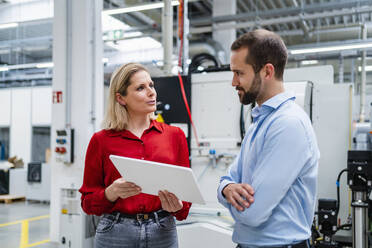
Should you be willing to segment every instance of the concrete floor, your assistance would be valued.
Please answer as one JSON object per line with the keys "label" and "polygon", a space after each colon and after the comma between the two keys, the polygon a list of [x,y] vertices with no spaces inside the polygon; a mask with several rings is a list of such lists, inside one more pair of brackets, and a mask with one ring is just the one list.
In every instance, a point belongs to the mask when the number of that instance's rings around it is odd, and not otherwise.
{"label": "concrete floor", "polygon": [[[0,247],[5,248],[10,248],[27,247],[21,245],[22,224],[18,223],[4,226],[4,224],[41,216],[49,215],[49,204],[20,201],[22,202],[14,202],[10,204],[0,203]],[[40,220],[29,221],[28,234],[28,245],[33,244],[40,241],[49,240],[49,223],[50,219],[49,218],[38,219]],[[44,248],[57,248],[58,244],[49,242],[41,244],[38,244],[31,247]]]}

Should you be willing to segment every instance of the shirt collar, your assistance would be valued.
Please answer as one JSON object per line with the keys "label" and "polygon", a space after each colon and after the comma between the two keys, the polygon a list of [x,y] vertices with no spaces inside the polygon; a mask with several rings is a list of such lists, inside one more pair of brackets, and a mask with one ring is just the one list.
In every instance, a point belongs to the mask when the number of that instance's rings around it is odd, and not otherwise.
{"label": "shirt collar", "polygon": [[278,108],[285,102],[289,100],[293,100],[296,98],[293,92],[282,92],[272,97],[266,101],[260,106],[257,106],[252,109],[252,116],[254,121],[256,121],[259,116],[266,115],[272,111]]}
{"label": "shirt collar", "polygon": [[293,100],[296,98],[293,92],[283,92],[274,96],[263,103],[262,105],[268,106],[274,109],[277,109],[280,105],[288,100]]}
{"label": "shirt collar", "polygon": [[151,122],[149,128],[149,129],[153,129],[152,128],[156,130],[161,133],[163,132],[163,127],[159,122],[155,120],[151,120]]}
{"label": "shirt collar", "polygon": [[[123,130],[118,131],[111,129],[109,130],[107,130],[107,135],[111,137],[112,137],[120,136],[134,139],[132,138],[137,138],[132,133],[125,129]],[[163,132],[163,128],[161,124],[155,120],[151,120],[149,128],[144,131],[147,132],[148,132],[153,129],[161,133]]]}

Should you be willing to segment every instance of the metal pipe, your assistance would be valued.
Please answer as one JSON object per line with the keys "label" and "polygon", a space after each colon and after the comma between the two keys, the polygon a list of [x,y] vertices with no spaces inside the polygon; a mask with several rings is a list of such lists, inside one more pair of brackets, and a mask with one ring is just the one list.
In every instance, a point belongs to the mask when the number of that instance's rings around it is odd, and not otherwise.
{"label": "metal pipe", "polygon": [[164,64],[163,69],[165,74],[167,75],[171,75],[172,65],[172,61],[173,39],[173,9],[171,4],[171,0],[165,0],[164,2],[164,6],[162,14],[162,40],[164,52],[163,51],[164,59]]}
{"label": "metal pipe", "polygon": [[342,53],[339,58],[339,82],[341,85],[344,81],[344,59],[342,55]]}
{"label": "metal pipe", "polygon": [[[91,74],[92,78],[91,79],[91,108],[90,112],[91,116],[90,120],[92,125],[93,131],[93,132],[96,131],[96,78],[96,62],[97,58],[96,49],[96,31],[97,33],[96,24],[97,15],[96,12],[96,1],[92,1],[90,2],[91,6],[91,15],[92,13],[91,20],[92,25],[91,46],[91,51],[92,55],[91,68],[92,69]],[[101,61],[102,57],[98,59]],[[101,17],[99,17],[99,20],[101,20]]]}
{"label": "metal pipe", "polygon": [[[351,15],[356,13],[356,9],[343,9],[341,10],[332,11],[324,12],[307,14],[303,14],[300,16],[291,16],[276,18],[272,18],[264,19],[260,20],[260,25],[262,26],[287,23],[295,22],[299,22],[303,20],[310,20],[322,18],[333,17],[338,16]],[[219,25],[219,23],[215,23],[212,28],[212,26],[204,26],[190,29],[190,33],[194,34],[199,33],[211,32],[216,28],[219,30],[235,28],[246,28],[253,27],[257,25],[257,20],[252,20],[254,21],[239,22],[235,24],[225,25]],[[372,11],[372,7],[366,7],[358,9],[357,13],[368,13]],[[232,18],[227,18],[228,20],[232,19],[233,20],[237,20],[237,17],[232,16]],[[191,22],[192,26],[195,23]]]}
{"label": "metal pipe", "polygon": [[318,4],[309,4],[301,6],[293,7],[289,7],[277,9],[276,8],[264,11],[260,11],[259,14],[255,11],[245,12],[239,14],[231,15],[218,16],[206,18],[200,18],[191,20],[191,25],[195,25],[199,26],[204,25],[210,25],[214,23],[223,22],[236,21],[240,21],[249,19],[254,20],[258,17],[262,20],[270,18],[273,16],[288,16],[293,15],[298,17],[299,14],[303,13],[306,19],[306,17],[313,13],[318,14],[323,14],[329,15],[329,13],[345,13],[344,10],[347,10],[348,13],[355,14],[363,13],[368,12],[369,7],[365,7],[370,5],[370,0],[360,0],[356,1],[348,0],[346,1],[337,2],[333,2]]}
{"label": "metal pipe", "polygon": [[[360,113],[359,120],[360,122],[364,122],[365,120],[365,106],[366,86],[366,69],[365,71],[366,63],[366,55],[367,51],[364,49],[362,52],[362,63],[361,82],[360,102]],[[368,25],[364,24],[360,27],[362,27],[362,36],[363,40],[366,40],[367,38],[367,26]]]}
{"label": "metal pipe", "polygon": [[352,203],[353,211],[353,216],[352,223],[353,233],[352,231],[353,237],[353,242],[352,247],[355,248],[367,248],[368,246],[368,237],[367,233],[368,227],[368,217],[367,213],[368,207],[368,203],[364,202],[366,201],[366,192],[353,192],[354,200]]}
{"label": "metal pipe", "polygon": [[188,18],[188,0],[184,0],[184,4],[183,9],[184,13],[183,14],[183,48],[182,55],[183,53],[182,64],[182,69],[183,75],[187,75],[188,73],[188,64],[187,62],[189,58],[189,38],[188,40],[189,28],[190,22]]}
{"label": "metal pipe", "polygon": [[72,98],[71,94],[72,94],[72,44],[72,17],[73,19],[72,12],[72,0],[67,0],[66,5],[66,34],[67,32],[66,39],[66,94],[65,92],[66,100],[66,105],[65,122],[66,128],[70,128],[71,126],[71,109],[72,103],[71,105]]}

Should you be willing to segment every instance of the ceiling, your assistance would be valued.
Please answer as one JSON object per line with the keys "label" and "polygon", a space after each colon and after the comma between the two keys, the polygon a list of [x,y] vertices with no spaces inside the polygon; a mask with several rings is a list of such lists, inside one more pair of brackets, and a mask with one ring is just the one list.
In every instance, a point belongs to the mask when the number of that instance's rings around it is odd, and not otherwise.
{"label": "ceiling", "polygon": [[[232,28],[236,28],[238,36],[259,26],[279,33],[289,47],[304,46],[314,46],[314,44],[324,44],[330,42],[338,42],[353,41],[361,39],[361,24],[366,24],[368,28],[368,37],[372,37],[372,0],[236,0],[237,14],[212,17],[213,7],[213,0],[189,0],[188,8],[190,23],[190,40],[206,40],[211,39],[213,30],[217,29],[219,23],[232,22]],[[12,64],[33,63],[52,60],[52,39],[53,22],[50,18],[46,19],[22,23],[16,28],[0,29],[0,64]],[[122,21],[143,33],[159,40],[161,39],[161,8],[139,12],[114,15],[112,16]],[[154,2],[159,2],[159,0],[103,0],[104,10]],[[177,7],[174,7],[174,24],[177,25]],[[7,0],[1,0],[0,5],[9,4]],[[111,47],[105,46],[106,51],[113,51]]]}

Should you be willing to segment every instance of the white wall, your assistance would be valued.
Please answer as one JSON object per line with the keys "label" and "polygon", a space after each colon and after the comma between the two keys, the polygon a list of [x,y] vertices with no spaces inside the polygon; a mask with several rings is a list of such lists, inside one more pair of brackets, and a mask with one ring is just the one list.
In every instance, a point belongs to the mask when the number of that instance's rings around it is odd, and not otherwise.
{"label": "white wall", "polygon": [[2,90],[4,89],[0,90],[0,126],[10,126],[11,114],[11,91],[9,90]]}
{"label": "white wall", "polygon": [[0,89],[0,126],[5,126],[10,127],[10,145],[9,156],[17,156],[23,159],[26,166],[31,159],[32,126],[51,126],[51,86],[48,87],[18,88]]}
{"label": "white wall", "polygon": [[31,107],[31,90],[26,88],[18,88],[16,89],[12,89],[12,93],[11,104],[12,108],[11,117],[10,142],[10,156],[16,155],[21,158],[22,158],[25,164],[30,161],[31,157]]}
{"label": "white wall", "polygon": [[11,4],[2,4],[0,10],[0,23],[23,22],[27,21],[53,17],[53,8],[54,0],[21,0],[17,3]]}
{"label": "white wall", "polygon": [[32,88],[31,90],[32,104],[31,103],[32,109],[32,125],[35,126],[50,126],[51,124],[51,117],[52,111],[51,113],[52,94],[51,87],[39,87],[37,88]]}

